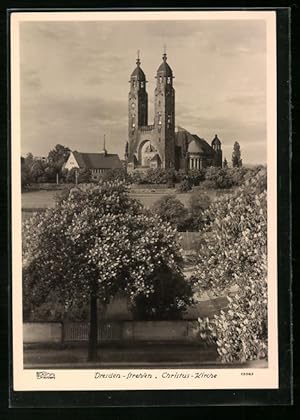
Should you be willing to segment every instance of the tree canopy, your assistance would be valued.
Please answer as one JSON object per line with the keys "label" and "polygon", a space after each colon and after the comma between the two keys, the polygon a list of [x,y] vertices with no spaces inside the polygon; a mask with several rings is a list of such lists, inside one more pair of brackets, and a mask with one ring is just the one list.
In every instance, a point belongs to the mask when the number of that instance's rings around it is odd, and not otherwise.
{"label": "tree canopy", "polygon": [[235,142],[233,147],[232,160],[232,166],[235,167],[242,167],[242,163],[241,154],[240,146],[238,142]]}
{"label": "tree canopy", "polygon": [[[217,294],[227,294],[229,301],[227,312],[222,312],[203,326],[208,335],[216,340],[220,356],[224,361],[231,362],[236,360],[241,361],[266,356],[267,352],[267,208],[266,171],[262,168],[240,188],[233,194],[213,203],[206,213],[208,225],[202,239],[199,251],[199,258],[195,276],[197,280],[199,289],[203,291],[210,291]],[[237,287],[237,292],[231,296],[232,287]]]}
{"label": "tree canopy", "polygon": [[[90,302],[98,298],[107,303],[121,290],[130,298],[132,304],[141,295],[148,297],[156,293],[157,277],[153,274],[163,266],[174,273],[180,275],[182,263],[176,229],[169,223],[163,221],[159,216],[146,213],[139,202],[129,197],[125,184],[114,182],[110,183],[100,182],[100,184],[86,188],[73,188],[65,199],[59,200],[55,207],[24,221],[23,247],[24,257],[24,289],[28,291],[33,302],[37,304],[46,300],[50,292],[58,291],[62,301],[67,307],[80,301]],[[174,296],[174,304],[181,308],[180,296]],[[94,308],[93,317],[98,312]]]}

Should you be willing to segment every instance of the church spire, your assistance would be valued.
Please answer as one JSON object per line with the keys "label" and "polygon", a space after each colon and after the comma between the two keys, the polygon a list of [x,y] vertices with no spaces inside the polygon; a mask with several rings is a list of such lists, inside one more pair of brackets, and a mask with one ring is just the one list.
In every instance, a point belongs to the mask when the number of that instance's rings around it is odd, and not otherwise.
{"label": "church spire", "polygon": [[164,50],[163,55],[162,57],[164,62],[168,61],[167,60],[167,51],[166,53],[167,49],[166,44],[164,44],[163,52]]}
{"label": "church spire", "polygon": [[138,48],[137,53],[137,58],[136,63],[138,67],[139,67],[141,63],[140,58],[140,51]]}
{"label": "church spire", "polygon": [[106,144],[106,136],[104,133],[103,142],[103,148],[102,152],[105,156],[107,155]]}

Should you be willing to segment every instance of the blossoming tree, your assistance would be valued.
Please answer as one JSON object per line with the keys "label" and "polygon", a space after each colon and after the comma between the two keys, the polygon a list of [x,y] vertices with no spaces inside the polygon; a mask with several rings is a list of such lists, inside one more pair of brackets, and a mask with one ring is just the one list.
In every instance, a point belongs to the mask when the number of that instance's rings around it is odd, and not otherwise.
{"label": "blossoming tree", "polygon": [[[156,216],[145,212],[140,203],[129,197],[125,185],[117,182],[104,183],[84,189],[74,188],[65,199],[58,201],[55,207],[32,217],[24,223],[23,242],[24,261],[23,274],[23,283],[28,295],[37,302],[43,302],[54,289],[66,306],[79,302],[85,301],[90,304],[89,360],[95,360],[97,356],[97,300],[107,304],[121,289],[133,301],[141,296],[150,297],[155,291],[154,272],[164,266],[176,273],[181,273],[181,259],[176,230],[168,223]],[[178,295],[178,306],[183,303]]]}
{"label": "blossoming tree", "polygon": [[[267,356],[267,206],[266,171],[262,169],[246,181],[245,185],[229,196],[223,198],[216,202],[207,210],[206,215],[209,222],[199,250],[199,260],[195,275],[200,291],[211,291],[216,294],[227,294],[229,303],[227,309],[215,315],[213,319],[200,320],[201,336],[216,343],[219,355],[223,362],[244,361]],[[233,285],[238,292],[231,294]]]}

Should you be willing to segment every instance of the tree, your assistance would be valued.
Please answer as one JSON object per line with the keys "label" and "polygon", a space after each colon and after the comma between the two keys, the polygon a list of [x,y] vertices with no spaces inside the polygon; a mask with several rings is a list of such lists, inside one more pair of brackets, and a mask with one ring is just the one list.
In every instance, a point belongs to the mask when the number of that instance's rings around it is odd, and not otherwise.
{"label": "tree", "polygon": [[[199,249],[199,259],[195,275],[200,291],[209,291],[219,294],[227,294],[229,303],[226,311],[222,311],[211,320],[200,321],[201,335],[216,342],[220,358],[226,362],[251,360],[256,358],[265,357],[267,353],[267,209],[266,170],[260,170],[255,176],[250,179],[232,195],[213,203],[207,211],[207,220],[210,220]],[[238,288],[237,292],[234,296],[230,296],[232,285]]]}
{"label": "tree", "polygon": [[211,203],[211,199],[208,195],[203,193],[203,191],[196,190],[192,192],[189,201],[189,206],[190,218],[189,229],[194,231],[195,230],[197,231],[201,229],[205,221],[204,217],[204,213],[209,207]]}
{"label": "tree", "polygon": [[185,207],[183,203],[174,196],[172,195],[164,195],[154,203],[152,207],[152,212],[158,215],[165,221],[169,222],[173,225],[179,230],[183,226],[188,215],[188,211]]}
{"label": "tree", "polygon": [[153,273],[147,281],[152,283],[153,289],[153,293],[147,297],[144,293],[138,294],[132,305],[133,313],[136,319],[151,320],[168,320],[181,319],[183,313],[193,302],[193,288],[192,282],[187,282],[180,271],[175,272],[168,267],[162,264],[161,268],[153,272]]}
{"label": "tree", "polygon": [[153,274],[163,265],[175,273],[180,273],[182,260],[176,231],[169,223],[163,222],[159,216],[146,214],[140,203],[130,197],[124,185],[120,183],[100,183],[86,188],[72,188],[67,198],[58,201],[55,207],[35,215],[24,222],[23,241],[24,262],[23,271],[24,289],[35,304],[45,301],[50,292],[57,292],[66,308],[85,302],[90,305],[89,360],[95,360],[97,356],[97,332],[98,328],[97,301],[108,303],[120,290],[127,294],[133,304],[136,297],[141,295],[149,297],[154,293]]}
{"label": "tree", "polygon": [[22,189],[30,182],[30,178],[29,169],[27,165],[26,164],[25,158],[21,157],[21,185]]}
{"label": "tree", "polygon": [[30,178],[32,181],[33,182],[44,182],[45,177],[46,179],[45,170],[45,163],[41,160],[34,160],[31,166],[30,171]]}
{"label": "tree", "polygon": [[70,154],[70,150],[69,148],[59,144],[57,144],[54,149],[49,152],[48,155],[47,162],[49,166],[50,167],[54,170],[56,175],[55,178],[57,179],[59,174],[60,174],[63,169],[64,163],[67,161]]}
{"label": "tree", "polygon": [[235,142],[234,144],[232,156],[232,164],[233,168],[238,167],[242,167],[242,163],[241,154],[240,146],[238,142]]}

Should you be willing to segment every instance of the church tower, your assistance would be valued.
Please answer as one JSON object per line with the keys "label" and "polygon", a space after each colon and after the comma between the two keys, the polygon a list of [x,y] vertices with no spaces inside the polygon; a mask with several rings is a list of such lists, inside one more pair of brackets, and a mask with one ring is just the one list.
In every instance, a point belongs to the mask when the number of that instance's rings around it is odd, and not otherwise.
{"label": "church tower", "polygon": [[164,51],[162,64],[158,67],[156,78],[157,80],[155,92],[155,108],[154,123],[157,134],[157,141],[156,145],[162,160],[163,165],[166,169],[170,168],[174,168],[175,162],[175,91],[173,87],[173,81],[174,77],[171,69],[167,62],[167,55]]}
{"label": "church tower", "polygon": [[214,164],[214,166],[221,167],[222,167],[222,153],[221,142],[217,135],[217,133],[211,143],[211,145],[215,153]]}
{"label": "church tower", "polygon": [[139,56],[139,51],[138,53],[135,70],[132,72],[129,83],[130,83],[130,89],[128,99],[128,119],[129,117],[128,126],[128,160],[133,161],[135,152],[137,147],[138,138],[138,134],[139,128],[143,126],[147,126],[148,122],[148,96],[146,90],[146,78],[144,73],[140,66],[141,62]]}

